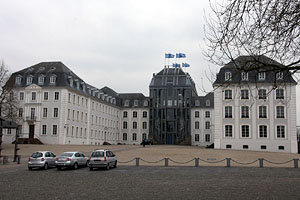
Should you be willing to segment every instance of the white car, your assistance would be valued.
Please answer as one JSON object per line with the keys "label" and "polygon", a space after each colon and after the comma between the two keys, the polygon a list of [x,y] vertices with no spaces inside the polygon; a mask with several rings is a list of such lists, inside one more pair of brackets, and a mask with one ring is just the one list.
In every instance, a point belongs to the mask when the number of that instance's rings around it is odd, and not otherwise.
{"label": "white car", "polygon": [[31,170],[33,169],[31,168],[42,168],[46,170],[49,168],[47,167],[55,167],[55,161],[56,157],[55,154],[49,151],[39,151],[32,153],[28,160],[28,169]]}
{"label": "white car", "polygon": [[96,150],[92,152],[90,157],[89,159],[88,166],[90,170],[93,170],[95,168],[100,168],[105,167],[103,168],[109,169],[112,167],[116,168],[117,166],[117,160],[115,155],[112,151],[108,150]]}

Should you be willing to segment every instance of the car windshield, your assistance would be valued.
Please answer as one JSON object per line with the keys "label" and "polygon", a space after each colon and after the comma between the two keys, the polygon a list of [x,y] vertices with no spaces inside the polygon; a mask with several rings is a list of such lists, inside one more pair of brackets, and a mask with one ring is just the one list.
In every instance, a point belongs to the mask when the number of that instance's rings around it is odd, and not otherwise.
{"label": "car windshield", "polygon": [[63,153],[59,156],[68,157],[72,157],[73,155],[73,153]]}
{"label": "car windshield", "polygon": [[32,154],[31,157],[34,158],[38,158],[43,157],[43,154],[39,152],[36,152]]}
{"label": "car windshield", "polygon": [[92,157],[104,157],[104,152],[102,151],[95,151],[97,152],[93,152],[91,156]]}

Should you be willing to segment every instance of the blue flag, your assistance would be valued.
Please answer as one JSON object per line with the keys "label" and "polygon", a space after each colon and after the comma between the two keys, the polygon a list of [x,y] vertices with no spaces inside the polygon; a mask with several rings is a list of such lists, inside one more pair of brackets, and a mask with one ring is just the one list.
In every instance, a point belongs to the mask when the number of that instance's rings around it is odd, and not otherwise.
{"label": "blue flag", "polygon": [[187,63],[182,63],[182,67],[189,67],[191,66]]}
{"label": "blue flag", "polygon": [[176,58],[185,58],[187,56],[183,53],[176,53]]}
{"label": "blue flag", "polygon": [[176,67],[180,67],[180,64],[176,63],[173,63],[173,67],[178,68]]}
{"label": "blue flag", "polygon": [[174,58],[174,55],[169,53],[166,53],[165,56],[165,58]]}

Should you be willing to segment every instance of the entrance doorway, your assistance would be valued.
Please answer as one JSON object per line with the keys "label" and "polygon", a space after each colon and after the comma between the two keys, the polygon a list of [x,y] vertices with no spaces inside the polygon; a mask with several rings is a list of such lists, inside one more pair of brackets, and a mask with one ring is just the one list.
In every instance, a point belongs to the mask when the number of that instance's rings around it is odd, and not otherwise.
{"label": "entrance doorway", "polygon": [[30,140],[32,138],[34,138],[34,133],[35,125],[29,125],[29,136]]}
{"label": "entrance doorway", "polygon": [[166,144],[173,144],[173,133],[167,133],[166,136]]}

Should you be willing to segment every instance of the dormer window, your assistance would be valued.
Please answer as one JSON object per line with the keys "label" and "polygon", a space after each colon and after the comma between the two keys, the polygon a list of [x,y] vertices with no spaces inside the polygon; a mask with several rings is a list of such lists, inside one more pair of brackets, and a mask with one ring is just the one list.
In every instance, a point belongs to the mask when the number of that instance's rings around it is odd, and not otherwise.
{"label": "dormer window", "polygon": [[56,75],[52,75],[50,78],[50,84],[55,84],[56,82]]}
{"label": "dormer window", "polygon": [[144,106],[147,107],[148,105],[148,101],[146,99],[144,102]]}
{"label": "dormer window", "polygon": [[225,81],[231,81],[232,80],[232,76],[231,72],[225,72]]}
{"label": "dormer window", "polygon": [[258,75],[258,80],[265,80],[266,76],[265,72],[259,72]]}
{"label": "dormer window", "polygon": [[277,73],[276,74],[276,79],[278,80],[282,80],[283,78],[283,72],[279,72]]}
{"label": "dormer window", "polygon": [[78,80],[74,80],[76,81],[76,87],[78,91],[80,88],[80,84]]}
{"label": "dormer window", "polygon": [[247,81],[248,79],[248,73],[246,72],[242,72],[241,75],[242,81]]}
{"label": "dormer window", "polygon": [[38,84],[41,85],[45,84],[44,83],[44,75],[40,75],[42,76],[39,76],[38,80]]}
{"label": "dormer window", "polygon": [[32,84],[33,80],[33,76],[31,75],[30,74],[27,78],[27,85]]}
{"label": "dormer window", "polygon": [[22,77],[21,76],[17,76],[15,82],[17,85],[20,85],[22,80]]}
{"label": "dormer window", "polygon": [[134,106],[138,106],[138,100],[134,100]]}
{"label": "dormer window", "polygon": [[198,100],[195,101],[195,106],[198,106],[196,107],[200,106],[200,101]]}
{"label": "dormer window", "polygon": [[68,79],[70,80],[70,87],[73,87],[73,79],[72,78]]}
{"label": "dormer window", "polygon": [[81,83],[82,85],[83,92],[85,92],[85,83],[83,82]]}
{"label": "dormer window", "polygon": [[210,100],[206,100],[206,105],[207,107],[210,106]]}
{"label": "dormer window", "polygon": [[129,104],[129,100],[125,100],[124,105],[125,106],[127,106],[128,108]]}

